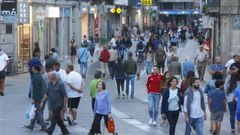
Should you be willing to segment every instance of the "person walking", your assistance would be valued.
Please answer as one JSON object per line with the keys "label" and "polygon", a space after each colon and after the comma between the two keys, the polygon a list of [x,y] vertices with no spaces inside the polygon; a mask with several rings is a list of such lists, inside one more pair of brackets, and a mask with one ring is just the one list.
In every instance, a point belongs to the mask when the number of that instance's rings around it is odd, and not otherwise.
{"label": "person walking", "polygon": [[66,111],[67,99],[67,94],[64,85],[61,81],[58,80],[57,73],[54,71],[48,73],[49,82],[46,93],[44,96],[40,105],[41,108],[43,108],[44,101],[45,103],[48,98],[50,108],[52,111],[51,125],[50,126],[47,130],[46,132],[50,135],[52,135],[54,131],[56,124],[58,124],[61,129],[62,134],[67,135],[70,133],[64,124],[61,118],[61,113],[62,111]]}
{"label": "person walking", "polygon": [[163,81],[163,77],[160,73],[159,69],[157,65],[154,65],[152,74],[148,77],[146,85],[147,89],[148,97],[148,109],[150,118],[149,123],[149,125],[153,125],[156,126],[157,124],[157,120],[159,108],[160,98],[161,98],[160,93],[160,86],[162,79]]}
{"label": "person walking", "polygon": [[166,53],[162,47],[163,46],[159,46],[158,49],[155,54],[155,61],[158,66],[159,70],[160,68],[161,73],[164,73],[165,68],[165,64],[166,58],[167,58]]}
{"label": "person walking", "polygon": [[110,58],[108,64],[109,72],[112,79],[113,77],[113,71],[115,67],[115,65],[117,61],[118,55],[117,56],[117,52],[114,48],[116,47],[111,46],[111,49],[109,50]]}
{"label": "person walking", "polygon": [[201,80],[205,79],[204,78],[205,71],[208,57],[208,53],[207,52],[203,50],[203,46],[201,44],[199,47],[199,51],[197,53],[195,58],[195,62],[197,65],[197,69],[200,81]]}
{"label": "person walking", "polygon": [[95,115],[94,114],[94,119],[90,130],[88,134],[89,135],[101,134],[101,132],[100,125],[102,117],[104,118],[104,121],[107,129],[108,125],[107,123],[108,119],[112,117],[111,114],[111,108],[110,95],[108,91],[106,88],[105,83],[103,81],[99,81],[97,84],[97,88],[98,92],[96,96],[94,111]]}
{"label": "person walking", "polygon": [[182,64],[182,69],[183,77],[186,78],[189,71],[195,72],[195,66],[193,62],[189,60],[191,59],[188,57],[187,56],[185,60]]}
{"label": "person walking", "polygon": [[66,69],[67,76],[68,82],[67,92],[68,100],[68,106],[70,113],[71,114],[73,119],[70,123],[70,125],[75,125],[78,123],[76,122],[77,116],[77,111],[81,98],[83,95],[84,86],[84,82],[81,75],[78,72],[74,71],[74,69],[73,65],[68,65]]}
{"label": "person walking", "polygon": [[39,60],[41,56],[41,52],[38,42],[35,42],[34,45],[33,55],[34,55],[35,57],[36,55]]}
{"label": "person walking", "polygon": [[234,97],[235,90],[239,85],[240,87],[240,81],[238,84],[238,81],[236,77],[231,77],[233,78],[230,78],[228,82],[225,83],[225,87],[227,98],[228,106],[230,114],[230,118],[231,132],[233,134],[235,134],[235,122],[236,124],[235,120],[236,121],[235,119],[236,115],[237,103],[235,102],[233,97]]}
{"label": "person walking", "polygon": [[151,74],[152,73],[152,69],[154,60],[154,52],[152,48],[149,48],[149,52],[148,50],[145,55],[146,70],[147,75]]}
{"label": "person walking", "polygon": [[6,76],[5,69],[6,69],[8,64],[9,64],[9,59],[7,55],[4,51],[1,50],[1,47],[0,50],[0,96],[4,96],[5,84],[5,80]]}
{"label": "person walking", "polygon": [[190,80],[195,77],[195,73],[193,71],[189,71],[187,74],[187,75],[183,81],[181,82],[180,89],[181,92],[184,96],[185,91],[189,88],[190,84]]}
{"label": "person walking", "polygon": [[77,47],[73,44],[71,44],[70,48],[71,62],[73,64],[75,64],[75,60],[77,52]]}
{"label": "person walking", "polygon": [[238,134],[240,134],[240,99],[239,101],[240,97],[240,86],[238,85],[235,89],[233,100],[235,102],[237,102],[236,117],[238,129]]}
{"label": "person walking", "polygon": [[125,95],[124,90],[125,73],[124,63],[123,65],[121,58],[119,58],[118,57],[117,62],[114,68],[113,75],[114,76],[116,80],[117,86],[118,97],[120,97],[122,93],[122,98],[124,98]]}
{"label": "person walking", "polygon": [[103,46],[103,49],[100,54],[99,61],[101,61],[101,68],[103,75],[104,78],[105,76],[107,71],[108,63],[110,58],[110,54],[108,50],[107,46]]}
{"label": "person walking", "polygon": [[168,82],[168,88],[164,90],[162,98],[162,102],[161,109],[162,118],[167,118],[167,119],[169,122],[170,126],[169,131],[169,135],[175,135],[175,130],[177,122],[179,117],[179,113],[181,110],[181,102],[182,96],[180,92],[179,88],[177,88],[177,85],[178,81],[176,77],[171,77]]}
{"label": "person walking", "polygon": [[31,121],[29,125],[25,125],[25,127],[31,130],[33,130],[34,126],[36,121],[38,121],[41,126],[41,131],[45,131],[47,130],[46,125],[43,118],[43,110],[40,106],[40,104],[44,95],[45,95],[46,89],[46,85],[41,74],[41,66],[35,65],[32,68],[33,76],[32,74],[32,79],[33,79],[31,83],[32,85],[32,103],[36,109],[35,114],[35,116]]}
{"label": "person walking", "polygon": [[133,60],[132,56],[133,56],[132,52],[129,52],[128,55],[128,59],[129,60],[125,61],[124,66],[124,68],[126,76],[126,93],[128,97],[129,93],[129,89],[130,83],[131,81],[131,93],[130,97],[133,98],[134,98],[135,81],[135,77],[137,72],[137,65],[136,61]]}
{"label": "person walking", "polygon": [[184,95],[184,103],[183,108],[185,119],[186,124],[185,135],[191,135],[191,127],[195,127],[197,135],[203,135],[203,120],[206,120],[207,116],[206,113],[206,109],[205,105],[203,92],[200,87],[200,80],[197,78],[191,78],[190,82],[190,86],[187,90]]}
{"label": "person walking", "polygon": [[[40,61],[38,57],[38,53],[33,53],[33,55],[32,60],[31,58],[28,62],[29,69],[30,73],[29,71],[30,75],[30,79],[32,82],[33,78],[33,74],[34,76],[33,69],[32,71],[33,66],[38,66],[42,67],[41,61]],[[29,98],[31,98],[32,89],[32,85],[30,84],[28,95]]]}
{"label": "person walking", "polygon": [[170,63],[168,71],[172,74],[170,75],[172,75],[178,78],[179,81],[182,77],[181,63],[179,62],[178,61],[178,57],[173,57],[173,61]]}
{"label": "person walking", "polygon": [[222,57],[215,57],[215,63],[211,65],[210,69],[209,74],[212,75],[213,78],[213,76],[216,72],[220,72],[223,77],[225,74],[225,67],[223,63],[222,65],[221,58]]}
{"label": "person walking", "polygon": [[87,48],[82,44],[80,48],[78,50],[78,54],[77,52],[78,56],[78,62],[80,65],[80,73],[83,78],[86,78],[86,76],[88,65],[88,55]]}
{"label": "person walking", "polygon": [[224,89],[224,81],[222,80],[217,80],[215,83],[216,88],[213,92],[209,94],[208,98],[208,102],[211,114],[211,118],[213,129],[213,135],[220,135],[221,125],[222,120],[223,122],[223,116],[225,111],[226,113],[226,95]]}
{"label": "person walking", "polygon": [[95,45],[94,39],[95,38],[91,37],[89,39],[88,51],[89,50],[91,58],[91,62],[93,62],[94,57]]}
{"label": "person walking", "polygon": [[92,100],[91,105],[92,105],[92,109],[94,112],[95,99],[97,92],[97,87],[96,87],[98,82],[102,80],[102,74],[101,70],[96,70],[95,73],[94,78],[95,79],[91,80],[90,85],[90,95]]}

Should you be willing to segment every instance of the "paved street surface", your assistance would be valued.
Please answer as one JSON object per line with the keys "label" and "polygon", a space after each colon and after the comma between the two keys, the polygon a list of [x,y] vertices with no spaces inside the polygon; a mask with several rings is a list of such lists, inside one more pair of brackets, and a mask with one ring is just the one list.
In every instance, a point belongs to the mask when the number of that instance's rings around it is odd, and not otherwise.
{"label": "paved street surface", "polygon": [[[159,116],[158,124],[157,127],[152,127],[148,125],[149,118],[148,113],[147,96],[145,84],[146,84],[147,76],[145,72],[141,70],[141,79],[136,82],[136,94],[134,99],[118,99],[117,96],[116,83],[108,76],[104,79],[106,83],[107,89],[111,92],[112,110],[112,114],[115,119],[116,127],[116,131],[121,135],[168,135],[168,127],[161,127],[160,124],[161,121]],[[47,133],[39,131],[40,127],[37,123],[34,131],[30,131],[27,129],[23,128],[23,125],[29,123],[29,120],[24,117],[24,113],[29,106],[31,102],[27,95],[30,81],[29,74],[20,74],[22,75],[12,76],[7,78],[6,83],[6,91],[5,96],[0,98],[0,135],[42,135]],[[67,126],[72,135],[86,135],[90,128],[93,118],[93,113],[91,109],[91,102],[89,94],[89,83],[93,76],[95,69],[100,68],[100,64],[97,62],[89,64],[89,70],[88,75],[86,81],[86,86],[83,98],[81,100],[78,111],[78,124],[75,126]],[[190,40],[186,43],[181,44],[179,49],[177,52],[180,58],[181,63],[184,59],[186,55],[193,59],[197,46],[197,42]],[[230,131],[229,112],[227,112],[224,117],[221,135],[229,135]],[[176,130],[176,135],[184,135],[185,125],[183,114],[181,112],[179,119]],[[204,122],[204,135],[209,135],[209,113],[208,111],[208,120]],[[57,127],[53,135],[61,134],[59,128]],[[63,66],[69,63],[69,61],[63,61],[62,64]],[[74,69],[79,71],[79,67],[77,63]],[[205,75],[205,80],[208,80],[209,76],[206,76]],[[104,135],[107,135],[106,130],[105,131]],[[202,85],[206,84],[203,81]],[[135,49],[135,46],[131,47]]]}

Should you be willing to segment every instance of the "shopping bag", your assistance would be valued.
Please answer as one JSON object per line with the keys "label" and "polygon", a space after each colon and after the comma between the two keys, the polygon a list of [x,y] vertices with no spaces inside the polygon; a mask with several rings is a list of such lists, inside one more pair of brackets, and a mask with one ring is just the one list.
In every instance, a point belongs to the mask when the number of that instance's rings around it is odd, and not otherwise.
{"label": "shopping bag", "polygon": [[107,128],[109,133],[115,134],[113,133],[115,133],[115,126],[113,118],[109,118],[107,124],[108,122],[108,127]]}
{"label": "shopping bag", "polygon": [[27,110],[25,113],[25,117],[29,119],[33,119],[35,117],[36,111],[35,113],[36,109],[34,105],[31,105]]}

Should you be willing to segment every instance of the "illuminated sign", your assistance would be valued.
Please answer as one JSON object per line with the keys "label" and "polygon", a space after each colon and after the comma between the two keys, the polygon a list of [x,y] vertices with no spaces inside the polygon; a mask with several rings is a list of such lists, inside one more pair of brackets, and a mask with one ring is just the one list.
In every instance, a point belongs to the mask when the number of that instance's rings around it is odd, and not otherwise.
{"label": "illuminated sign", "polygon": [[26,1],[25,3],[19,3],[18,6],[18,11],[19,15],[18,20],[19,23],[27,23],[25,24],[29,23],[29,5]]}
{"label": "illuminated sign", "polygon": [[1,15],[5,16],[8,15],[6,16],[11,15],[16,15],[17,13],[17,0],[3,0],[1,6]]}
{"label": "illuminated sign", "polygon": [[152,0],[141,0],[141,5],[146,6],[148,6],[152,5]]}
{"label": "illuminated sign", "polygon": [[114,14],[114,13],[121,14],[122,13],[122,9],[118,7],[119,8],[112,8],[111,7],[110,12]]}

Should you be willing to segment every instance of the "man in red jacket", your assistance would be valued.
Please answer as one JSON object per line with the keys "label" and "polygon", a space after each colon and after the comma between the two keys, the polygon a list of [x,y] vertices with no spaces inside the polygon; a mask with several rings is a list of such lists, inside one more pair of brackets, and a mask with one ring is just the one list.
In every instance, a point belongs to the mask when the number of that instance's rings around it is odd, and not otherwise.
{"label": "man in red jacket", "polygon": [[99,61],[100,59],[101,64],[101,68],[103,75],[103,77],[105,77],[106,69],[107,71],[108,63],[110,58],[110,54],[108,50],[107,46],[103,46],[103,50],[101,51]]}
{"label": "man in red jacket", "polygon": [[153,69],[153,73],[148,77],[147,84],[146,84],[148,96],[148,106],[150,118],[149,123],[149,125],[153,125],[155,126],[157,125],[156,121],[157,121],[159,107],[160,99],[160,84],[163,78],[163,77],[160,73],[159,69],[157,65],[154,65]]}

